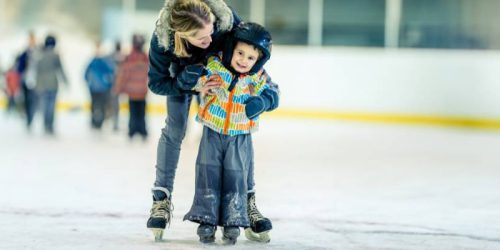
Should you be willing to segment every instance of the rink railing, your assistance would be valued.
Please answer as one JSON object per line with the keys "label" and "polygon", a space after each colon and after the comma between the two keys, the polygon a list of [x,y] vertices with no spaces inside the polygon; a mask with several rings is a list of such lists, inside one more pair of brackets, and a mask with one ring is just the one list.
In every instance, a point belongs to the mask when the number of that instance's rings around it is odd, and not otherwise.
{"label": "rink railing", "polygon": [[[477,129],[495,131],[500,131],[500,119],[484,117],[467,117],[434,115],[412,114],[381,113],[365,112],[347,112],[327,110],[314,110],[310,109],[306,110],[287,108],[278,108],[277,110],[270,112],[264,114],[264,117],[274,118],[293,119],[323,120],[334,121],[347,121],[373,123],[432,126]],[[57,102],[57,110],[61,112],[89,112],[90,108],[90,103],[81,104],[62,102]],[[166,116],[166,104],[150,103],[147,107],[148,114]],[[128,112],[128,104],[123,102],[120,106],[121,112]],[[5,109],[6,101],[4,98],[0,98],[0,108]],[[191,107],[191,114],[195,114],[197,109],[194,104]]]}

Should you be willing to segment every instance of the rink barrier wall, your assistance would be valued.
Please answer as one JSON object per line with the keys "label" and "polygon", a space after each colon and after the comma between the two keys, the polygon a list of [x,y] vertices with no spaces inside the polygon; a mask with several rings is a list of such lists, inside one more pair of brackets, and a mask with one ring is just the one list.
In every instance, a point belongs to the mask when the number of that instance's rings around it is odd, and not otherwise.
{"label": "rink barrier wall", "polygon": [[[460,128],[477,129],[495,131],[500,131],[500,119],[480,117],[439,116],[414,114],[378,113],[356,112],[347,112],[328,110],[313,110],[284,108],[280,108],[276,110],[265,114],[264,117],[271,118],[317,120],[334,121],[345,121],[375,123],[409,125],[432,126],[455,128]],[[57,110],[60,112],[90,112],[90,103],[80,104],[65,102],[57,102]],[[149,103],[147,107],[147,114],[166,116],[166,104]],[[120,106],[120,112],[124,113],[128,112],[128,104],[123,102]],[[5,109],[6,103],[6,99],[0,99],[0,108]],[[192,105],[190,112],[196,114],[196,108]]]}
{"label": "rink barrier wall", "polygon": [[[482,50],[442,50],[320,47],[287,46],[274,46],[271,60],[266,65],[266,69],[281,89],[280,108],[266,116],[280,118],[317,119],[328,121],[346,121],[469,128],[500,130],[500,84],[498,84],[500,64],[500,51]],[[61,42],[62,60],[66,62],[73,62],[65,66],[70,83],[69,88],[62,88],[58,97],[60,110],[76,111],[88,108],[88,90],[83,78],[84,70],[93,54],[93,41],[83,42],[79,37],[68,37]],[[165,97],[151,93],[148,97],[149,112],[165,116]]]}

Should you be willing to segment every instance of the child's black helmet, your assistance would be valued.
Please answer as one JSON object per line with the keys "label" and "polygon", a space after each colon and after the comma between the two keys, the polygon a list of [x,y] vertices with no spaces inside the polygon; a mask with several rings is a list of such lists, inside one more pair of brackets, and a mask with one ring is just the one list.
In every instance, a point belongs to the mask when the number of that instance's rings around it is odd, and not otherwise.
{"label": "child's black helmet", "polygon": [[225,50],[224,57],[225,64],[229,66],[233,55],[233,51],[238,41],[242,41],[249,44],[254,46],[262,52],[262,56],[255,64],[249,73],[252,74],[258,72],[263,66],[270,58],[272,43],[272,39],[270,33],[262,26],[256,23],[249,22],[244,24],[243,22],[233,29],[233,34],[232,41],[228,42]]}
{"label": "child's black helmet", "polygon": [[52,35],[47,35],[46,39],[45,37],[44,47],[47,48],[54,48],[56,45],[56,38]]}

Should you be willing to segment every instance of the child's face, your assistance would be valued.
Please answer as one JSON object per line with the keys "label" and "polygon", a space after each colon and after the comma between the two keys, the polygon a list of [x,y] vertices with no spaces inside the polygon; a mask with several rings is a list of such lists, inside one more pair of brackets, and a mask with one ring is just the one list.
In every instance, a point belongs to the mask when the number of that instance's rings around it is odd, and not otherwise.
{"label": "child's face", "polygon": [[243,42],[238,42],[233,52],[233,56],[231,60],[231,65],[236,72],[242,73],[246,73],[250,71],[257,61],[259,57],[259,51],[253,46]]}

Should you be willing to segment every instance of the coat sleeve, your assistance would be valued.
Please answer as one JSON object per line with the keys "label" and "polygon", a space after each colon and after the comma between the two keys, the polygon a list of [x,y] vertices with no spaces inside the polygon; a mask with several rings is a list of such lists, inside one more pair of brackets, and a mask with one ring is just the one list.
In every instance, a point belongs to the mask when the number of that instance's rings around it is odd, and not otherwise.
{"label": "coat sleeve", "polygon": [[163,48],[160,47],[156,34],[153,34],[151,41],[149,53],[149,65],[150,63],[148,74],[149,79],[148,86],[151,91],[156,94],[161,95],[179,95],[186,94],[186,92],[177,87],[176,84],[175,78],[171,76],[170,69],[172,62],[174,56],[172,52],[167,51]]}
{"label": "coat sleeve", "polygon": [[229,8],[230,8],[233,15],[233,28],[237,26],[241,23],[241,18],[238,13],[237,13],[233,7],[229,6]]}
{"label": "coat sleeve", "polygon": [[279,106],[280,93],[279,86],[274,82],[272,80],[268,73],[264,70],[263,75],[266,79],[266,84],[268,87],[263,92],[260,96],[263,98],[267,99],[268,102],[269,100],[270,105],[269,109],[265,110],[267,111],[271,111],[275,109]]}
{"label": "coat sleeve", "polygon": [[62,65],[60,56],[57,54],[55,59],[56,61],[56,69],[60,78],[60,79],[65,85],[69,85],[67,76],[64,69],[63,65]]}
{"label": "coat sleeve", "polygon": [[20,74],[24,74],[27,67],[28,61],[28,53],[29,52],[25,51],[17,58],[16,66],[17,64],[17,70]]}
{"label": "coat sleeve", "polygon": [[92,85],[92,75],[91,71],[92,71],[95,65],[95,58],[93,58],[89,63],[86,69],[84,74],[84,78],[88,86]]}
{"label": "coat sleeve", "polygon": [[129,65],[128,59],[128,55],[119,66],[118,66],[114,84],[113,91],[118,94],[123,93],[125,89],[125,85],[128,81],[129,77],[128,75],[129,71],[128,69]]}
{"label": "coat sleeve", "polygon": [[204,85],[208,82],[209,79],[213,74],[212,70],[210,68],[206,67],[205,70],[205,74],[204,74],[201,76],[199,78],[196,85],[192,88],[193,91],[200,92],[200,91]]}

